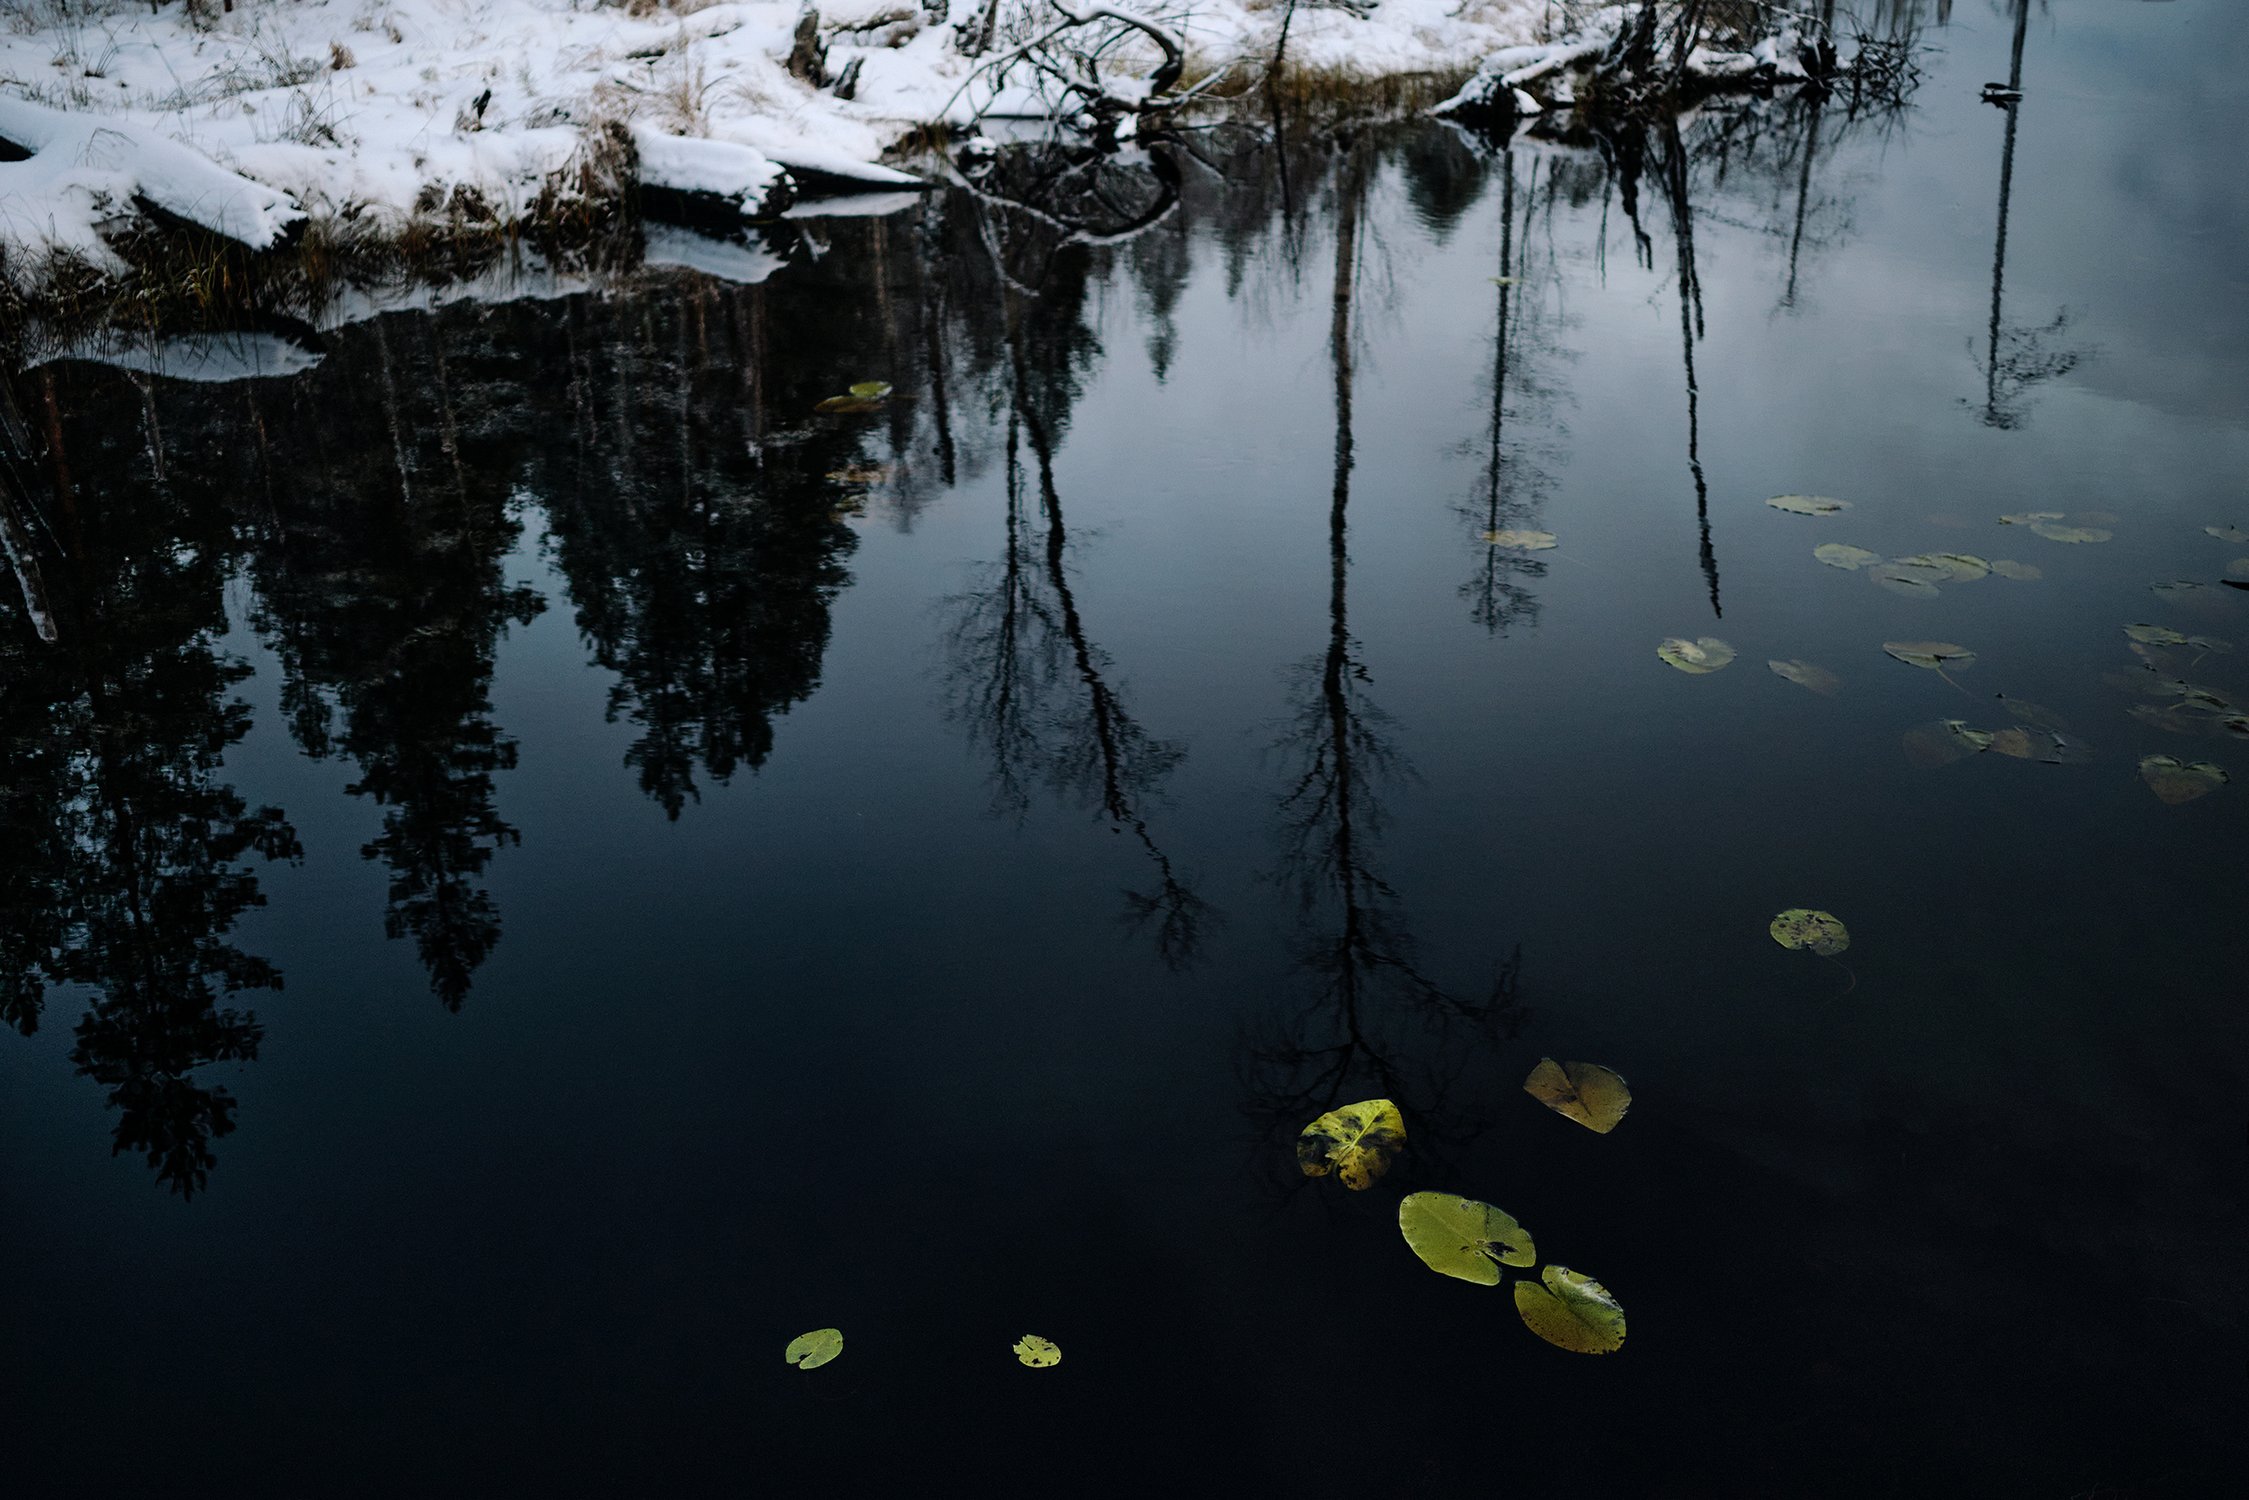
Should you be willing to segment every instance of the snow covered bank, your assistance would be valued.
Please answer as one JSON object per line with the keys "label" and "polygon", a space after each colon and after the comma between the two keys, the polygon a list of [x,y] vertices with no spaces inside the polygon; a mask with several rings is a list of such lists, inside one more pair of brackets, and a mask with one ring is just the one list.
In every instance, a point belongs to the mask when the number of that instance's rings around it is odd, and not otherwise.
{"label": "snow covered bank", "polygon": [[[356,234],[402,233],[417,217],[444,214],[507,226],[608,176],[727,205],[746,219],[771,215],[804,190],[919,185],[878,162],[885,150],[922,125],[1060,108],[1048,72],[1004,56],[1059,17],[1053,0],[825,0],[812,12],[789,0],[244,0],[223,13],[216,1],[14,0],[0,20],[0,275],[23,293],[52,270],[54,251],[105,272],[123,272],[114,237],[149,207],[259,249],[303,223],[350,225]],[[1408,72],[1465,71],[1496,46],[1531,39],[1556,6],[1537,0],[1148,0],[1144,11],[1185,47],[1190,74],[1254,72],[1270,60],[1285,22],[1289,64],[1368,81]],[[1127,39],[1089,66],[1109,78],[1147,65],[1154,49]]]}

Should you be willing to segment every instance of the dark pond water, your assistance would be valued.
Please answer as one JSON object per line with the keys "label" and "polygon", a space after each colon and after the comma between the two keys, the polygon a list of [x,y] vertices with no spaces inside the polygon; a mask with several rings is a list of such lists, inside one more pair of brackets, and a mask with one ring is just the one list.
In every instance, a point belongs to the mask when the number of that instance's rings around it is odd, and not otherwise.
{"label": "dark pond water", "polygon": [[[35,429],[55,413],[73,506],[38,462],[55,645],[11,601],[1,694],[0,1399],[11,1495],[874,1492],[993,1484],[1081,1492],[2126,1495],[2227,1493],[2242,1477],[2247,747],[2160,678],[2249,705],[2249,598],[2219,586],[2249,518],[2249,215],[2240,186],[2249,26],[2229,3],[2058,3],[2027,18],[2016,116],[1977,101],[2018,43],[2006,11],[1963,0],[1904,112],[1798,100],[1579,145],[1408,128],[1263,146],[1223,131],[1101,177],[1018,158],[992,181],[1114,232],[1179,193],[1155,228],[1101,244],[971,195],[795,227],[762,285],[653,272],[612,291],[393,313],[326,332],[318,364],[286,379],[199,384],[65,361],[16,382]],[[1623,1303],[1626,1345],[1589,1359],[1534,1338],[1506,1293],[1431,1275],[1398,1237],[1398,1194],[1417,1188],[1494,1201]],[[1297,1174],[1292,1139],[1324,1107],[1382,1094],[1403,1108],[1412,1149],[1365,1194]],[[1934,719],[2005,730],[2004,692],[2064,719],[2094,758],[1910,764],[1900,736]],[[2041,573],[1893,593],[1812,557],[1823,542],[2028,563]],[[1603,1062],[1631,1080],[1630,1117],[1596,1136],[1521,1091],[1540,1056]],[[2136,764],[2157,753],[2231,767],[2235,784],[2167,806]],[[1767,921],[1805,905],[1849,923],[1840,964],[1777,947]],[[1884,656],[1892,639],[1959,642],[1978,656],[1955,683]],[[1713,635],[1740,657],[1710,676],[1672,671],[1657,642]],[[782,1363],[791,1336],[837,1325],[845,1354],[811,1375]],[[2000,515],[2062,511],[2113,539],[2056,543]],[[814,416],[814,404],[868,378],[896,386],[871,413]],[[2132,653],[2127,623],[2238,642]],[[1841,679],[1832,698],[1776,677],[1767,659],[1806,659]],[[1008,1346],[1029,1331],[1063,1347],[1059,1369],[1024,1370]],[[1767,507],[1790,492],[1850,499],[1827,519]],[[1553,532],[1552,551],[1494,550],[1489,529]]]}

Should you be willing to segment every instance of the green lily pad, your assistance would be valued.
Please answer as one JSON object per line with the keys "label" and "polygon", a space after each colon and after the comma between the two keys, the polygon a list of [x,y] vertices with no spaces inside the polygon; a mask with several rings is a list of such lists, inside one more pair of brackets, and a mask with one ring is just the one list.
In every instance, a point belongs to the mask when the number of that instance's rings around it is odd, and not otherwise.
{"label": "green lily pad", "polygon": [[1493,530],[1479,533],[1480,539],[1493,546],[1520,551],[1537,551],[1554,549],[1559,543],[1553,533],[1533,530]]}
{"label": "green lily pad", "polygon": [[1867,570],[1867,577],[1879,587],[1911,597],[1934,597],[1941,591],[1935,586],[1948,577],[1942,571],[1893,562],[1885,562]]}
{"label": "green lily pad", "polygon": [[1824,696],[1836,696],[1840,689],[1840,679],[1830,671],[1813,663],[1793,660],[1768,660],[1768,667],[1774,674]]}
{"label": "green lily pad", "polygon": [[1625,1339],[1625,1318],[1619,1303],[1600,1283],[1558,1264],[1542,1268],[1540,1284],[1519,1278],[1512,1293],[1520,1316],[1533,1333],[1562,1349],[1587,1354],[1603,1354],[1617,1350]]}
{"label": "green lily pad", "polygon": [[1033,1368],[1050,1368],[1059,1364],[1062,1356],[1058,1346],[1045,1338],[1035,1335],[1025,1335],[1012,1346],[1021,1364]]}
{"label": "green lily pad", "polygon": [[2056,522],[2038,521],[2031,524],[2029,529],[2035,534],[2051,541],[2062,543],[2101,543],[2112,539],[2113,533],[2103,528],[2067,525]]}
{"label": "green lily pad", "polygon": [[1659,658],[1680,671],[1695,675],[1704,675],[1720,670],[1735,659],[1736,651],[1731,645],[1717,638],[1705,637],[1693,641],[1677,638],[1667,638],[1659,644],[1657,653]]}
{"label": "green lily pad", "polygon": [[1972,554],[1947,552],[1915,555],[1891,560],[1893,566],[1938,574],[1932,581],[1974,582],[1988,576],[1992,570],[1990,563]]}
{"label": "green lily pad", "polygon": [[1851,508],[1851,502],[1822,496],[1784,495],[1768,499],[1766,505],[1787,513],[1809,516],[1821,516],[1835,514]]}
{"label": "green lily pad", "polygon": [[2014,581],[2034,581],[2043,578],[2042,570],[2036,566],[2006,559],[1999,559],[1991,564],[1992,571],[2000,577]]}
{"label": "green lily pad", "polygon": [[1779,945],[1792,951],[1807,950],[1822,956],[1832,956],[1847,950],[1850,941],[1847,927],[1831,913],[1814,909],[1794,908],[1779,913],[1771,922],[1768,932]]}
{"label": "green lily pad", "polygon": [[888,382],[875,380],[854,383],[848,389],[851,396],[869,400],[878,400],[889,395],[894,387]]}
{"label": "green lily pad", "polygon": [[826,1328],[803,1334],[792,1340],[785,1349],[785,1361],[803,1370],[814,1369],[836,1358],[843,1348],[843,1337],[838,1329]]}
{"label": "green lily pad", "polygon": [[2184,762],[2167,755],[2151,755],[2139,761],[2142,778],[2159,799],[2169,805],[2179,805],[2202,797],[2231,779],[2222,767],[2210,762]]}
{"label": "green lily pad", "polygon": [[1602,1135],[1614,1129],[1630,1107],[1631,1094],[1623,1078],[1603,1065],[1580,1062],[1561,1062],[1545,1057],[1525,1080],[1524,1089],[1554,1111]]}
{"label": "green lily pad", "polygon": [[1407,1243],[1428,1266],[1439,1273],[1483,1285],[1498,1285],[1503,1277],[1499,1266],[1528,1267],[1537,1261],[1532,1236],[1509,1215],[1490,1204],[1450,1194],[1424,1191],[1407,1195],[1399,1205],[1399,1228]]}
{"label": "green lily pad", "polygon": [[1857,546],[1830,542],[1816,547],[1813,554],[1817,560],[1826,565],[1845,570],[1858,570],[1882,561],[1882,554]]}
{"label": "green lily pad", "polygon": [[1994,736],[1989,732],[1971,728],[1962,720],[1946,719],[1913,726],[1901,736],[1901,746],[1907,760],[1916,767],[1927,769],[1954,763],[1990,748]]}
{"label": "green lily pad", "polygon": [[2157,646],[2169,646],[2184,645],[2188,639],[2185,635],[2169,628],[2143,623],[2136,623],[2124,626],[2124,632],[2130,640],[2143,644]]}
{"label": "green lily pad", "polygon": [[1940,672],[1948,666],[1963,671],[1975,661],[1975,654],[1966,648],[1951,643],[1928,641],[1891,641],[1883,643],[1882,649],[1893,658],[1910,665]]}

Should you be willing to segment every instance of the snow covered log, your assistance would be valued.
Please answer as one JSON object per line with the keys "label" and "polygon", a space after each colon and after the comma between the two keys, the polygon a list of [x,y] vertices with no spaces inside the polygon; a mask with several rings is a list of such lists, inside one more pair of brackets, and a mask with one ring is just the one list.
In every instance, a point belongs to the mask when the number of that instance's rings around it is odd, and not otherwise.
{"label": "snow covered log", "polygon": [[659,217],[689,221],[742,221],[776,216],[794,200],[794,183],[785,169],[754,147],[725,141],[668,135],[641,125],[631,128],[645,208]]}
{"label": "snow covered log", "polygon": [[26,155],[0,184],[0,234],[9,239],[42,240],[108,260],[95,227],[138,202],[256,250],[271,247],[305,216],[288,194],[233,172],[190,147],[143,127],[111,117],[67,112],[0,95],[0,139]]}

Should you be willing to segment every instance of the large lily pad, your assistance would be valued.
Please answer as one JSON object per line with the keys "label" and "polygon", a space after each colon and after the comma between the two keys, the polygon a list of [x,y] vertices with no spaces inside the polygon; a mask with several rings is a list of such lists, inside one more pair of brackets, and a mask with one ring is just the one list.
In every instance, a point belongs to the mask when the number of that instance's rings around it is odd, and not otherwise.
{"label": "large lily pad", "polygon": [[1782,911],[1770,922],[1769,933],[1778,944],[1790,950],[1807,950],[1823,956],[1832,956],[1847,950],[1850,940],[1846,926],[1831,913],[1814,909],[1795,908]]}
{"label": "large lily pad", "polygon": [[1496,547],[1521,551],[1553,550],[1559,543],[1553,533],[1533,530],[1511,530],[1486,530],[1479,534],[1481,540]]}
{"label": "large lily pad", "polygon": [[1524,1089],[1554,1111],[1598,1133],[1606,1134],[1619,1123],[1631,1105],[1631,1094],[1623,1078],[1604,1066],[1585,1062],[1559,1062],[1545,1057],[1526,1079]]}
{"label": "large lily pad", "polygon": [[2139,766],[2142,778],[2159,799],[2170,805],[2177,805],[2198,799],[2228,782],[2231,778],[2223,768],[2212,762],[2183,762],[2169,755],[2152,755],[2142,759]]}
{"label": "large lily pad", "polygon": [[1348,1190],[1364,1190],[1382,1177],[1405,1142],[1406,1130],[1400,1109],[1389,1099],[1375,1099],[1344,1106],[1324,1114],[1303,1129],[1297,1141],[1297,1157],[1304,1175],[1317,1177],[1333,1171]]}
{"label": "large lily pad", "polygon": [[2068,525],[2053,521],[2038,521],[2032,523],[2029,528],[2033,533],[2051,541],[2063,543],[2101,543],[2112,539],[2113,533],[2103,528]]}
{"label": "large lily pad", "polygon": [[799,1335],[787,1345],[785,1351],[785,1361],[803,1370],[814,1369],[836,1358],[843,1348],[843,1337],[838,1329],[826,1328]]}
{"label": "large lily pad", "polygon": [[1940,672],[1948,667],[1963,671],[1975,661],[1975,654],[1966,648],[1951,643],[1928,641],[1891,641],[1883,643],[1882,649],[1893,658],[1910,665]]}
{"label": "large lily pad", "polygon": [[1916,725],[1904,732],[1901,742],[1906,759],[1915,766],[1926,769],[1950,764],[1990,748],[1994,737],[1990,732],[1974,729],[1959,719],[1945,719]]}
{"label": "large lily pad", "polygon": [[1883,561],[1883,555],[1868,549],[1851,545],[1831,542],[1815,547],[1813,556],[1825,565],[1845,570],[1858,570]]}
{"label": "large lily pad", "polygon": [[1851,508],[1851,502],[1822,496],[1796,495],[1784,495],[1770,498],[1766,502],[1768,506],[1787,513],[1809,516],[1821,516],[1835,514]]}
{"label": "large lily pad", "polygon": [[1522,1278],[1514,1284],[1513,1295],[1519,1313],[1532,1331],[1550,1343],[1575,1353],[1602,1354],[1618,1350],[1626,1335],[1625,1317],[1619,1303],[1599,1282],[1557,1264],[1542,1268],[1540,1284]]}
{"label": "large lily pad", "polygon": [[1533,1238],[1511,1216],[1489,1204],[1451,1194],[1425,1191],[1407,1195],[1399,1204],[1399,1222],[1402,1236],[1424,1263],[1440,1273],[1483,1285],[1497,1285],[1502,1280],[1501,1266],[1527,1267],[1537,1262]]}
{"label": "large lily pad", "polygon": [[1667,638],[1658,645],[1658,657],[1680,671],[1695,675],[1705,675],[1720,670],[1735,659],[1736,651],[1731,645],[1717,638],[1704,637],[1691,641],[1681,638]]}
{"label": "large lily pad", "polygon": [[1840,689],[1840,679],[1827,669],[1805,661],[1792,659],[1788,660],[1768,660],[1768,667],[1774,674],[1824,696],[1836,696]]}

